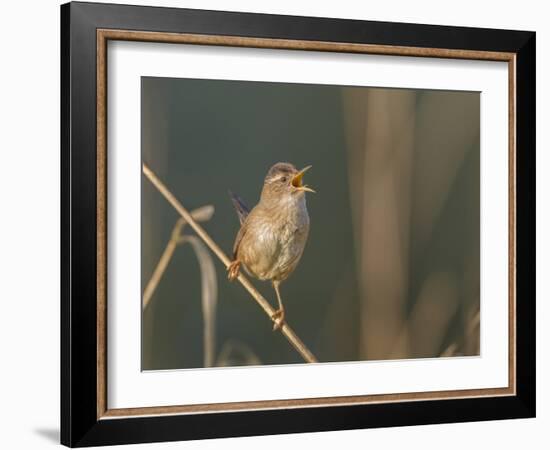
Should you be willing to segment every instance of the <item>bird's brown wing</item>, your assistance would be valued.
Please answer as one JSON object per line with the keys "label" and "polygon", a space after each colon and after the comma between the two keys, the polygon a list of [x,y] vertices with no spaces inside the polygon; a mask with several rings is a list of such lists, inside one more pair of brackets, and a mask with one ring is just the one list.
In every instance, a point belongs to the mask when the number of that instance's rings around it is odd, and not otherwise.
{"label": "bird's brown wing", "polygon": [[236,236],[233,248],[233,259],[236,260],[239,246],[243,238],[246,233],[247,228],[246,223],[246,218],[245,218]]}

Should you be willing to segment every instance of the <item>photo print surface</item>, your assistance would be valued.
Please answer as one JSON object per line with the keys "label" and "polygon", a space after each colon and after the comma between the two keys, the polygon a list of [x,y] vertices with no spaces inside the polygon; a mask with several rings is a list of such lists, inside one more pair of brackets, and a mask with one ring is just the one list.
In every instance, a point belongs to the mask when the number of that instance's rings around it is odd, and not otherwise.
{"label": "photo print surface", "polygon": [[[141,77],[141,152],[143,161],[233,261],[229,271],[146,176],[142,176],[141,213],[142,370],[157,370],[304,363],[281,330],[285,323],[290,326],[320,363],[378,360],[478,356],[480,344],[480,97],[478,92],[352,87],[327,85]],[[236,279],[239,274],[245,275],[278,313],[271,319]]]}

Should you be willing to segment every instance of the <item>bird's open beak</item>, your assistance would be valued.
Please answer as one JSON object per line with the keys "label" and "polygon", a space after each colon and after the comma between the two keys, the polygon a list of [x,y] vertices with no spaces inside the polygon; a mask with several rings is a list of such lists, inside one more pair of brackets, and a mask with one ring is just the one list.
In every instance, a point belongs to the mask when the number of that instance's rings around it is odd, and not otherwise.
{"label": "bird's open beak", "polygon": [[305,191],[315,193],[313,189],[302,183],[303,176],[307,170],[308,170],[312,167],[311,165],[304,168],[296,174],[293,178],[291,183],[293,187],[300,191]]}

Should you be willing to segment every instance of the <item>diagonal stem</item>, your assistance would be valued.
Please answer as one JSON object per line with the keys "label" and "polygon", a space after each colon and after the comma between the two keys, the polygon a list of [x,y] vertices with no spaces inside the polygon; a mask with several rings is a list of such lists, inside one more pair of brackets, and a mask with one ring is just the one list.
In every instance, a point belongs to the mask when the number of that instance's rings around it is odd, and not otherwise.
{"label": "diagonal stem", "polygon": [[[223,251],[212,239],[206,232],[195,220],[191,215],[145,163],[143,163],[143,173],[149,180],[159,191],[211,250],[222,262],[226,268],[230,265],[231,261]],[[306,362],[312,363],[317,362],[316,358],[285,321],[280,329],[282,333]],[[239,274],[238,280],[265,312],[271,320],[275,312],[267,300],[261,295],[247,278],[243,274]]]}

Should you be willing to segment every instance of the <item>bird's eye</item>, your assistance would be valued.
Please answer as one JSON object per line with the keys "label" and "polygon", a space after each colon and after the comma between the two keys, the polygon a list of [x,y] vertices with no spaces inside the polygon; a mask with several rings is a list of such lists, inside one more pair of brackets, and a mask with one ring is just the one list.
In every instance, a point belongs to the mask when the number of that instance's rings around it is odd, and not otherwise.
{"label": "bird's eye", "polygon": [[287,177],[281,177],[280,180],[281,183],[286,183],[287,179]]}

